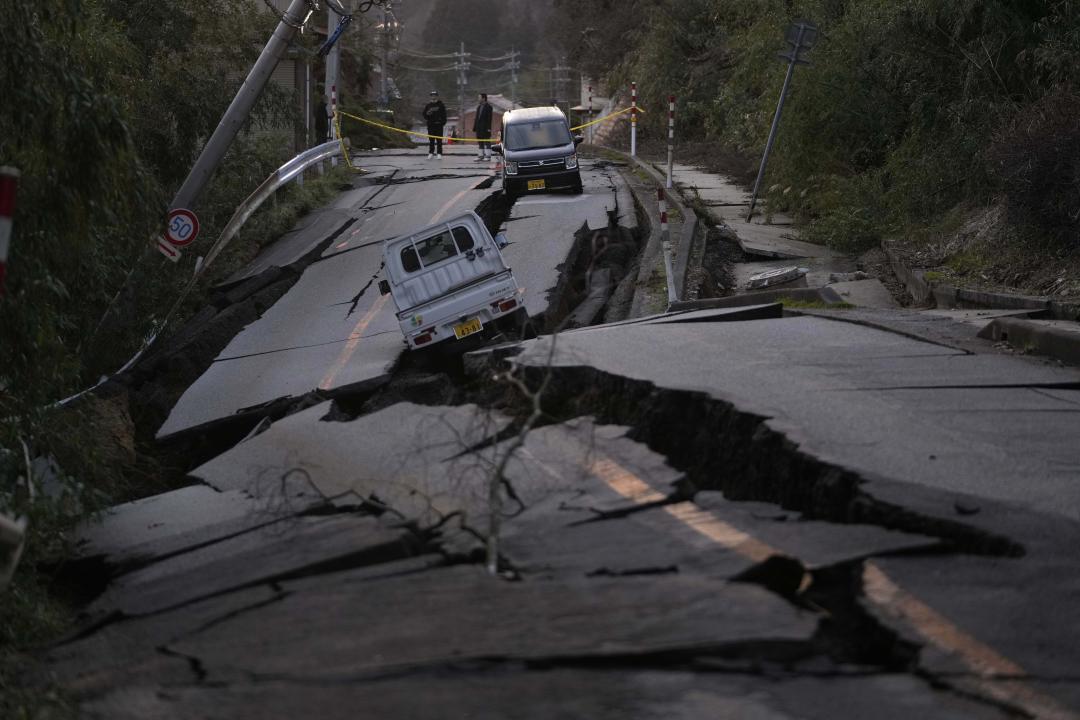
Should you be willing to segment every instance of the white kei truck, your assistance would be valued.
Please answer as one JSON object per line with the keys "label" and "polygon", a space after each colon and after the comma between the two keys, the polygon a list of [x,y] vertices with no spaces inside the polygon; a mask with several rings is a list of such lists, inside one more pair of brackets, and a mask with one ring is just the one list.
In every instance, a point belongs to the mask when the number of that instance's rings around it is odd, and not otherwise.
{"label": "white kei truck", "polygon": [[436,223],[410,234],[399,236],[384,241],[382,247],[386,279],[379,281],[380,293],[391,295],[397,309],[397,318],[408,347],[413,350],[429,347],[447,340],[459,340],[482,333],[490,336],[496,329],[523,328],[527,319],[522,297],[523,292],[499,250],[506,245],[506,238],[501,233],[493,238],[478,215],[469,212],[443,222]]}

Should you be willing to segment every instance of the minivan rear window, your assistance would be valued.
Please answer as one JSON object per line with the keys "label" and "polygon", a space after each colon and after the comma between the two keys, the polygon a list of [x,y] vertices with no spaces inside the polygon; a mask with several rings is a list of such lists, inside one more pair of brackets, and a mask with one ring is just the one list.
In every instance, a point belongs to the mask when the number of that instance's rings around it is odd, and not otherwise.
{"label": "minivan rear window", "polygon": [[400,251],[400,255],[403,269],[407,272],[415,272],[424,267],[428,267],[473,248],[475,241],[466,227],[459,226],[405,247]]}
{"label": "minivan rear window", "polygon": [[553,119],[544,121],[512,123],[504,131],[505,135],[504,142],[505,147],[511,150],[538,149],[557,147],[569,144],[573,141],[565,121],[561,119]]}

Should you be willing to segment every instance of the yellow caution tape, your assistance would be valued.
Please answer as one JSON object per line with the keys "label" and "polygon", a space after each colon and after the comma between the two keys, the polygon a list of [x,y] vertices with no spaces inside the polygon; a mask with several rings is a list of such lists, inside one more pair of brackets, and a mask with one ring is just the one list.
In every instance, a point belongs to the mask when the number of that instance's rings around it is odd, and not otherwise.
{"label": "yellow caution tape", "polygon": [[[571,128],[571,131],[579,130],[611,119],[628,112],[635,110],[635,107],[628,107],[584,124]],[[640,107],[636,107],[637,112],[644,113],[644,110]]]}
{"label": "yellow caution tape", "polygon": [[[382,123],[377,122],[338,110],[335,114],[334,119],[338,137],[341,137],[340,128],[340,117],[342,116],[376,127],[391,131],[418,137],[454,142],[491,143],[497,143],[500,139],[492,138],[472,138],[439,136],[407,130]],[[570,128],[572,132],[612,119],[625,113],[633,111],[635,107],[628,107],[584,124]],[[635,109],[641,113],[645,112],[640,106]],[[343,144],[343,152],[348,162],[348,157]]]}

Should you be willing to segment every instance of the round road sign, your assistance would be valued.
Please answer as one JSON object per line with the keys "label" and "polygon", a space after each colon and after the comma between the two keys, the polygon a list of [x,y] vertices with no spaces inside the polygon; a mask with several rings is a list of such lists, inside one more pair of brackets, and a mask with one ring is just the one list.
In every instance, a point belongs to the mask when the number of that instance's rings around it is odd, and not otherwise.
{"label": "round road sign", "polygon": [[185,246],[193,242],[198,235],[200,227],[199,222],[195,214],[187,209],[178,208],[170,211],[168,216],[165,237],[170,244],[179,247]]}

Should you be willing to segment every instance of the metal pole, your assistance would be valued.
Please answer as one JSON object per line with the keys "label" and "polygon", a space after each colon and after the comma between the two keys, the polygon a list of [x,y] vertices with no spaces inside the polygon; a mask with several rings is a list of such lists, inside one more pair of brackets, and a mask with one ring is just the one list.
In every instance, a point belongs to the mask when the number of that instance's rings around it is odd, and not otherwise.
{"label": "metal pole", "polygon": [[637,91],[636,82],[631,82],[632,105],[631,114],[631,127],[630,156],[636,157],[637,133]]}
{"label": "metal pole", "polygon": [[674,133],[675,95],[669,95],[669,111],[667,169],[666,188],[672,188],[673,184],[672,180],[673,176],[673,155]]}
{"label": "metal pole", "polygon": [[661,229],[661,236],[669,305],[677,300],[674,282],[674,277],[672,264],[670,234],[668,223],[665,192],[663,188],[658,187],[657,192],[659,205]]}
{"label": "metal pole", "polygon": [[198,158],[170,204],[168,209],[189,208],[194,204],[218,166],[239,130],[247,119],[253,106],[261,94],[279,60],[284,56],[290,43],[306,14],[307,0],[292,0],[282,19]]}
{"label": "metal pole", "polygon": [[[588,85],[588,122],[591,122],[593,118],[593,109],[592,86]],[[594,126],[589,125],[588,129],[589,143],[593,144],[593,136]]]}
{"label": "metal pole", "polygon": [[459,103],[458,124],[461,125],[459,135],[465,137],[464,117],[465,119],[465,85],[466,81],[465,70],[465,59],[464,42],[461,40],[460,45],[459,62],[458,66],[459,72],[458,78],[459,96]]}
{"label": "metal pole", "polygon": [[[304,65],[305,72],[304,81],[304,148],[301,150],[305,150],[310,146],[311,140],[311,130],[310,125],[312,112],[312,108],[310,90],[311,70],[310,63],[305,60]],[[303,187],[304,181],[304,175],[302,172],[297,178],[297,184]]]}
{"label": "metal pole", "polygon": [[5,289],[6,267],[14,215],[17,186],[21,173],[17,168],[3,165],[0,169],[0,296],[4,295]]}
{"label": "metal pole", "polygon": [[798,58],[799,53],[801,49],[805,26],[801,24],[798,27],[798,33],[795,46],[791,53],[789,64],[785,77],[777,107],[771,127],[753,190],[746,221],[750,222],[752,217],[761,183],[764,176],[769,156],[772,149],[789,87]]}

